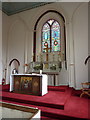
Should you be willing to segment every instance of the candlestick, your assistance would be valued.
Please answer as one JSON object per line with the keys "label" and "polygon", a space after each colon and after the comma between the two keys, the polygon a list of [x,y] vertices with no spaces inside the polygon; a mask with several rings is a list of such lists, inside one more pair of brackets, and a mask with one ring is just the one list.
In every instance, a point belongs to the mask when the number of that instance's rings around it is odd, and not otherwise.
{"label": "candlestick", "polygon": [[58,61],[61,61],[61,53],[59,51],[58,56]]}
{"label": "candlestick", "polygon": [[54,56],[55,54],[53,52],[53,62],[54,60]]}
{"label": "candlestick", "polygon": [[40,57],[41,63],[43,60],[43,56],[41,52]]}
{"label": "candlestick", "polygon": [[34,56],[32,54],[31,61],[32,63],[33,61]]}
{"label": "candlestick", "polygon": [[37,63],[38,61],[38,54],[37,56]]}
{"label": "candlestick", "polygon": [[25,73],[27,73],[28,64],[24,64],[25,69]]}

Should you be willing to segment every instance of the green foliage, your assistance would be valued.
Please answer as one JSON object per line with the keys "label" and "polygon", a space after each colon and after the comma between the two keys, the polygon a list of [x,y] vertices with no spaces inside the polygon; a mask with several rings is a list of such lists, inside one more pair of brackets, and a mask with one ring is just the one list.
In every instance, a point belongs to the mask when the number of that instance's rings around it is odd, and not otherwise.
{"label": "green foliage", "polygon": [[56,65],[54,65],[49,68],[52,70],[56,70]]}
{"label": "green foliage", "polygon": [[37,65],[33,67],[35,71],[36,70],[42,70],[43,69],[43,65],[41,64],[35,64]]}

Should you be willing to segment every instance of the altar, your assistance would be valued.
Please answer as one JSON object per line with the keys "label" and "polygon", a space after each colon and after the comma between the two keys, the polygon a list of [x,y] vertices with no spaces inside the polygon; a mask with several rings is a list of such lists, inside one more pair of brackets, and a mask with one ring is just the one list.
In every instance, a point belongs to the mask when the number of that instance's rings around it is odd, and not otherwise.
{"label": "altar", "polygon": [[24,94],[28,94],[42,96],[48,93],[47,86],[48,78],[46,74],[38,74],[32,73],[34,74],[12,74],[10,77],[10,92],[12,92]]}

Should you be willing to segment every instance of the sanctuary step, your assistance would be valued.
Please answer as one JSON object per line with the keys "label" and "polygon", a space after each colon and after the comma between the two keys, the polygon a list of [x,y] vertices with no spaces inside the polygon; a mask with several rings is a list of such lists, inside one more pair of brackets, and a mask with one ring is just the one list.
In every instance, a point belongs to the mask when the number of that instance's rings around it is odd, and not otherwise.
{"label": "sanctuary step", "polygon": [[[68,87],[68,88],[64,90],[66,91],[59,91],[59,90],[57,91],[49,90],[49,93],[42,97],[38,96],[28,95],[30,96],[21,94],[21,97],[20,94],[11,93],[2,91],[2,95],[1,97],[3,98],[2,101],[9,102],[9,103],[13,103],[26,106],[35,107],[39,108],[41,111],[41,120],[51,120],[49,119],[54,120],[56,119],[61,120],[88,120],[88,108],[87,110],[88,103],[88,99],[84,98],[81,98],[77,96],[74,96],[73,91],[73,89]],[[60,107],[62,104],[63,102],[63,110],[61,106],[61,109]],[[33,101],[31,102],[27,102],[30,98],[30,101]],[[58,88],[57,86],[56,88]],[[14,94],[14,96],[12,95]],[[25,99],[27,100],[24,100]]]}
{"label": "sanctuary step", "polygon": [[68,86],[48,86],[48,90],[53,91],[58,91],[65,92],[68,88]]}
{"label": "sanctuary step", "polygon": [[10,85],[8,84],[4,85],[0,85],[0,91],[9,91],[10,87]]}
{"label": "sanctuary step", "polygon": [[[60,120],[88,120],[88,116],[88,112],[86,111],[85,111],[81,110],[79,114],[79,112],[78,112],[80,109],[78,111],[78,106],[77,108],[77,112],[75,111],[71,110],[70,106],[71,107],[70,105],[68,109],[70,110],[66,111],[68,110],[63,110],[52,108],[50,108],[42,106],[38,106],[24,103],[15,102],[13,101],[3,100],[3,102],[6,102],[15,104],[27,106],[31,107],[35,107],[36,109],[36,107],[41,110],[41,120],[47,120],[51,119],[52,120],[57,120],[55,119]],[[85,113],[86,112],[87,112],[87,114]],[[49,119],[44,119],[47,118]],[[71,100],[73,100],[72,98]]]}
{"label": "sanctuary step", "polygon": [[[60,109],[64,109],[64,105],[67,99],[67,95],[65,93],[56,91],[55,92],[53,91],[49,91],[48,94],[47,94],[42,97],[43,96],[38,96],[28,95],[15,93],[5,92],[3,90],[2,95],[2,99],[5,100],[14,101],[24,103],[36,105],[40,106],[44,106]],[[57,99],[54,99],[55,98]]]}
{"label": "sanctuary step", "polygon": [[53,118],[43,116],[42,115],[41,120],[58,120]]}
{"label": "sanctuary step", "polygon": [[[68,94],[65,94],[68,92],[65,90],[69,88],[66,86],[62,87],[58,86],[56,86],[56,89],[54,85],[52,88],[52,86],[47,87],[50,89],[48,93],[49,94],[44,95],[43,97],[41,96],[37,96],[29,95],[14,93],[8,91],[7,93],[5,88],[5,92],[3,89],[2,95],[2,99],[4,100],[6,99],[10,101],[14,101],[19,102],[19,101],[23,103],[24,102],[28,104],[32,104],[40,106],[44,106],[60,109],[64,109],[64,105],[67,99]],[[53,99],[56,98],[58,99]],[[53,91],[52,90],[53,87]],[[55,92],[54,90],[55,88]]]}

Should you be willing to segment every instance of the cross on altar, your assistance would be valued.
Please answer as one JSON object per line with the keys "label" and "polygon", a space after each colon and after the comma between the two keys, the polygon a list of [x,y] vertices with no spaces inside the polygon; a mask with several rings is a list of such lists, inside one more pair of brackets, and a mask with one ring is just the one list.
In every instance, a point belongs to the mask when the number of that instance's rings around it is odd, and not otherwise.
{"label": "cross on altar", "polygon": [[46,61],[48,61],[48,50],[52,48],[48,48],[48,44],[47,47],[43,49],[46,50]]}

